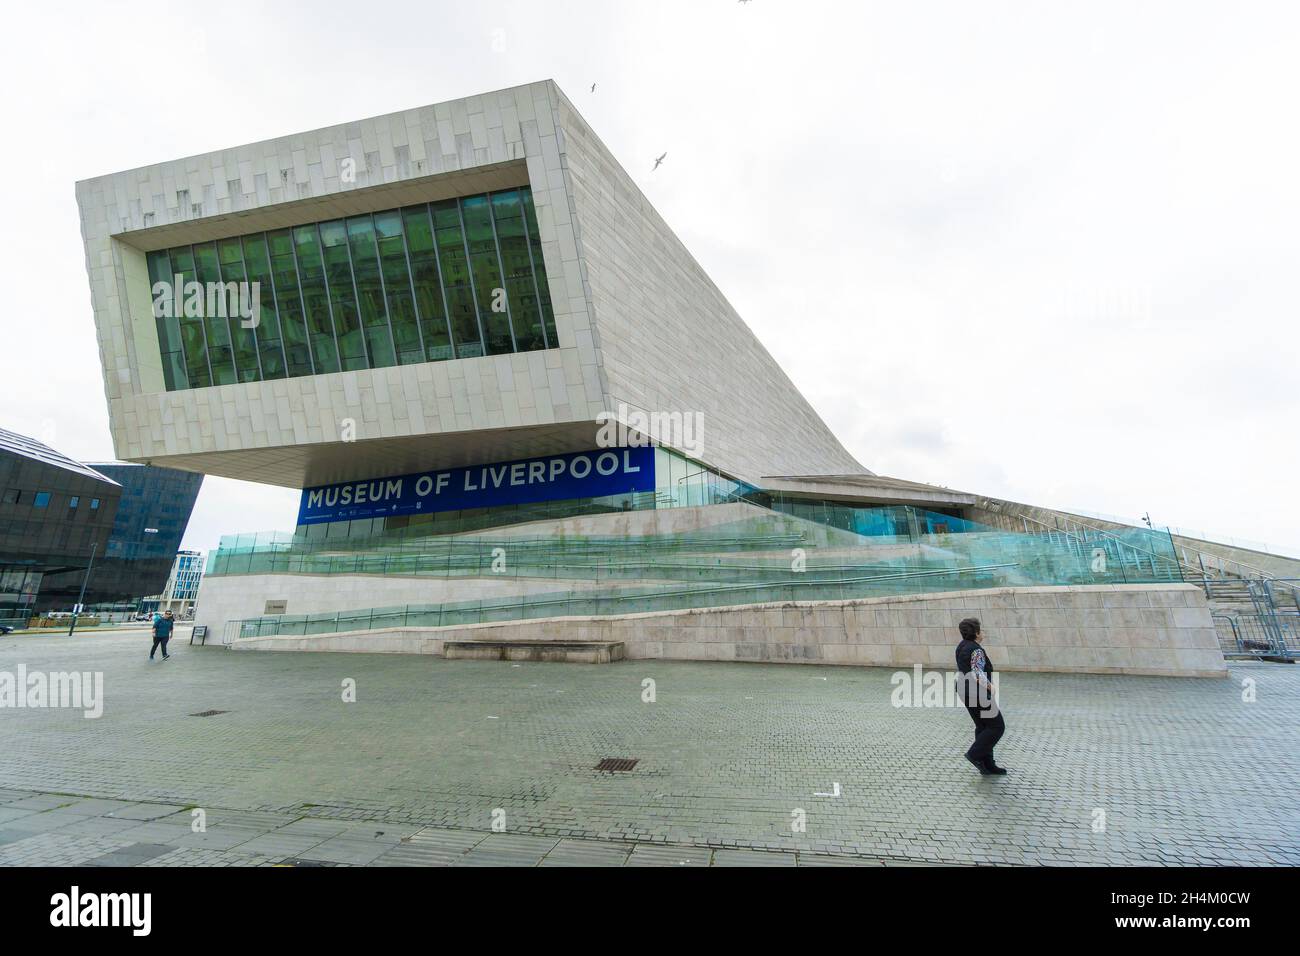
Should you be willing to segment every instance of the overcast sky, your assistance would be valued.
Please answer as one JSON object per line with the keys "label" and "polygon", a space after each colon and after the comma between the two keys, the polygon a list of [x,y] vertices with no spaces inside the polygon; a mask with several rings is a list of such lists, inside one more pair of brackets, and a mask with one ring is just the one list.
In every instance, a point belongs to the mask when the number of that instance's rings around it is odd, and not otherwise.
{"label": "overcast sky", "polygon": [[[82,459],[113,458],[74,194],[78,179],[553,77],[851,452],[874,472],[1066,509],[1153,520],[1300,554],[1300,516],[1294,504],[1300,412],[1296,381],[1300,276],[1300,3],[823,2],[763,0],[385,3],[52,3],[11,5],[0,47],[5,142],[0,239],[6,293],[0,423]],[[208,477],[184,546],[211,549],[223,533],[293,527],[298,496],[290,491]]]}

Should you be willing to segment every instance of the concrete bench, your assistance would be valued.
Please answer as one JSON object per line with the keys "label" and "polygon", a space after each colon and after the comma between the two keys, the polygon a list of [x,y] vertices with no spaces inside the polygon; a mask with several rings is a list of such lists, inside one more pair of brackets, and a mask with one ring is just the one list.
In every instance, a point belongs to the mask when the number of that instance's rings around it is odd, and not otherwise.
{"label": "concrete bench", "polygon": [[444,643],[444,658],[453,659],[564,662],[587,663],[607,663],[625,659],[624,642],[613,642],[509,641],[470,640],[466,641],[448,641]]}

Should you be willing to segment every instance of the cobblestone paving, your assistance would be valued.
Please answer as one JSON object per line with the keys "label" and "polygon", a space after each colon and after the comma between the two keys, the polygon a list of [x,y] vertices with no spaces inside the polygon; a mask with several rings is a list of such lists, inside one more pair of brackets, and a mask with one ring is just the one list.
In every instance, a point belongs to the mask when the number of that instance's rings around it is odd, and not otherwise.
{"label": "cobblestone paving", "polygon": [[[1233,664],[1231,681],[1005,673],[1001,691],[1009,732],[997,751],[1010,776],[982,779],[961,758],[971,727],[964,709],[893,707],[891,671],[881,669],[637,661],[608,665],[515,664],[387,655],[237,653],[174,642],[172,661],[149,663],[145,633],[0,637],[0,673],[103,672],[104,716],[89,720],[73,708],[0,707],[0,865],[620,865],[705,866],[949,863],[1033,864],[1300,865],[1300,668],[1270,664]],[[598,773],[592,768],[605,756],[638,759],[629,773]],[[207,829],[194,833],[192,808],[204,810]],[[342,700],[347,679],[356,681],[356,702]],[[655,702],[642,701],[646,678],[654,680]],[[1243,701],[1243,681],[1253,682],[1254,701]]]}

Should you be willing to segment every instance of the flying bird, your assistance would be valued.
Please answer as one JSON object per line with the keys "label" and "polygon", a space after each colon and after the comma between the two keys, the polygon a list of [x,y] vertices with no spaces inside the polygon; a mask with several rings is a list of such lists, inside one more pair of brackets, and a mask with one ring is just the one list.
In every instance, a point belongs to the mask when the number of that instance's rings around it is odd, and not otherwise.
{"label": "flying bird", "polygon": [[591,87],[591,92],[595,93],[594,92],[596,88],[597,83],[593,83]]}
{"label": "flying bird", "polygon": [[666,152],[657,157],[655,161],[654,167],[652,168],[652,172],[656,170],[661,165],[667,154]]}

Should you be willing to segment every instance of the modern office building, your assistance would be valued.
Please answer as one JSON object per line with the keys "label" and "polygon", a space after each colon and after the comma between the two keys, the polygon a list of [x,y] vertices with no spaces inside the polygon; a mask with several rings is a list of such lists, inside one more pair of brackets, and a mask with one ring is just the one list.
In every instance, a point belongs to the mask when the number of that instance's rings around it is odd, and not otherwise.
{"label": "modern office building", "polygon": [[48,579],[60,579],[78,587],[93,557],[97,561],[106,553],[123,488],[105,474],[58,452],[34,439],[0,428],[0,623],[23,624],[35,612],[70,609],[78,594],[50,596],[51,607],[43,607],[38,600]]}
{"label": "modern office building", "polygon": [[177,553],[163,590],[160,594],[145,598],[139,610],[160,613],[170,610],[177,619],[182,620],[192,617],[203,577],[204,557],[203,552],[186,550]]}
{"label": "modern office building", "polygon": [[[121,486],[120,498],[108,543],[97,559],[86,589],[84,602],[89,609],[128,612],[136,610],[144,596],[158,594],[166,584],[204,477],[200,474],[169,468],[124,462],[96,462],[86,465]],[[49,574],[42,584],[40,601],[56,603],[80,588],[80,578],[74,574]]]}
{"label": "modern office building", "polygon": [[[848,453],[559,89],[550,81],[489,93],[81,181],[76,187],[115,450],[119,458],[302,490],[294,533],[232,536],[210,557],[197,621],[239,636],[238,645],[448,652],[458,639],[552,640],[578,633],[626,639],[630,656],[863,663],[927,661],[950,646],[955,613],[984,610],[995,621],[1003,606],[1041,609],[1010,666],[1047,666],[1040,646],[1078,628],[1072,610],[1098,602],[1095,640],[1052,666],[1103,671],[1221,674],[1223,666],[1203,596],[1183,583],[1170,535],[1116,526],[1090,539],[1054,535],[1039,512],[1032,525],[1023,506],[874,474]],[[1151,632],[1119,651],[1104,642],[1125,613],[1141,606]],[[786,623],[780,601],[805,604],[821,624]],[[1070,588],[1132,588],[1114,606]],[[1025,589],[1054,588],[1048,614]],[[899,609],[889,602],[925,599],[939,603]],[[1177,651],[1169,649],[1168,628],[1182,629]]]}

